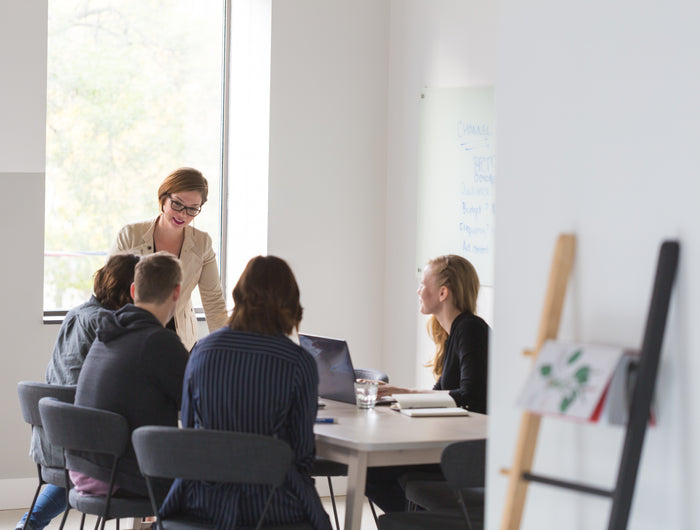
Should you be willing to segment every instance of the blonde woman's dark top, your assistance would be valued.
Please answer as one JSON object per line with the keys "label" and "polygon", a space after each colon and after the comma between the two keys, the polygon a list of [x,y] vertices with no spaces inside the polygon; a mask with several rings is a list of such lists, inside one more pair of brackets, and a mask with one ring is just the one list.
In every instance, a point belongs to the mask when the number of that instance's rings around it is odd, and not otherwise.
{"label": "blonde woman's dark top", "polygon": [[434,386],[433,390],[447,390],[458,406],[467,406],[470,411],[485,414],[487,409],[488,349],[489,328],[485,321],[476,315],[468,312],[463,312],[453,321],[445,347],[445,359],[443,367],[443,373]]}

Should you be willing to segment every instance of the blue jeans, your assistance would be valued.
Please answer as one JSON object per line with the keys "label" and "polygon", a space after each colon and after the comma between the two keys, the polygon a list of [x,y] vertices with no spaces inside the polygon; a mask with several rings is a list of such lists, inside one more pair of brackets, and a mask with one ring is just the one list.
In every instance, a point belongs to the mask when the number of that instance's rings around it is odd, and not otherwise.
{"label": "blue jeans", "polygon": [[[66,507],[66,489],[51,484],[47,484],[40,493],[34,506],[30,519],[29,524],[32,530],[42,530],[58,515],[65,511]],[[27,516],[26,512],[17,526],[23,525]]]}

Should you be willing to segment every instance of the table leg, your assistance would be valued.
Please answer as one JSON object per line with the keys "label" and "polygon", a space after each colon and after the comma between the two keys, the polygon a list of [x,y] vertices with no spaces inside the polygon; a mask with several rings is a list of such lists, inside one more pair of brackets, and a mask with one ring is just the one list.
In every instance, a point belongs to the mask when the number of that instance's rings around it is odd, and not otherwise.
{"label": "table leg", "polygon": [[348,473],[346,499],[345,524],[345,530],[361,530],[363,504],[365,495],[365,486],[367,467],[367,453],[361,452],[350,456],[348,463]]}

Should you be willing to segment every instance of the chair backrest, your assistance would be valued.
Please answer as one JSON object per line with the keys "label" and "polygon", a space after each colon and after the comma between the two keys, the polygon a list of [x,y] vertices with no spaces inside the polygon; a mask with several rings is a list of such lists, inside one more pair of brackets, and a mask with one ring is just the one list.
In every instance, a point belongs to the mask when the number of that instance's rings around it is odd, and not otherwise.
{"label": "chair backrest", "polygon": [[469,440],[471,441],[456,442],[449,445],[444,449],[441,458],[441,469],[451,487],[457,490],[466,488],[483,487],[485,483],[486,449],[486,440]]}
{"label": "chair backrest", "polygon": [[387,374],[379,370],[375,369],[370,369],[358,368],[354,369],[355,379],[365,379],[376,380],[381,381],[387,383],[389,382],[389,378]]}
{"label": "chair backrest", "polygon": [[199,429],[180,429],[175,427],[153,426],[144,426],[136,429],[131,436],[141,471],[147,477],[174,478],[229,483],[262,484],[276,486],[281,485],[294,462],[294,455],[289,445],[284,441],[267,436],[245,433]]}
{"label": "chair backrest", "polygon": [[[63,447],[67,451],[82,451],[105,454],[118,458],[124,453],[128,445],[130,431],[126,419],[121,415],[108,411],[61,402],[52,398],[42,398],[39,402],[39,408],[44,428],[48,439],[51,444]],[[67,465],[70,469],[70,453],[67,453]]]}
{"label": "chair backrest", "polygon": [[25,422],[33,426],[42,426],[41,416],[39,410],[39,400],[45,397],[52,397],[60,401],[68,403],[73,403],[75,396],[76,386],[56,385],[30,381],[22,381],[17,384],[18,395],[23,418]]}

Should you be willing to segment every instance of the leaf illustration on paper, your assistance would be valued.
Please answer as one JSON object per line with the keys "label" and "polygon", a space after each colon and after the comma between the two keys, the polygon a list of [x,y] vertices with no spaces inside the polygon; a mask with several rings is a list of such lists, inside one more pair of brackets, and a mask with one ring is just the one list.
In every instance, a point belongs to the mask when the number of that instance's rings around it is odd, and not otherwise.
{"label": "leaf illustration on paper", "polygon": [[565,396],[562,400],[560,404],[560,412],[565,413],[566,411],[569,407],[575,400],[578,394],[577,391],[572,391],[572,393],[567,396]]}
{"label": "leaf illustration on paper", "polygon": [[568,362],[569,366],[570,365],[577,361],[582,354],[582,350],[580,349],[576,351],[569,357]]}
{"label": "leaf illustration on paper", "polygon": [[590,373],[590,366],[586,365],[581,367],[575,372],[574,376],[580,385],[583,385],[588,382],[589,377]]}
{"label": "leaf illustration on paper", "polygon": [[596,408],[600,402],[624,351],[621,347],[582,344],[548,341],[541,349],[540,354],[519,399],[519,403],[525,408],[538,414],[553,414],[569,416],[581,419],[591,419]]}
{"label": "leaf illustration on paper", "polygon": [[584,392],[591,375],[591,364],[581,365],[583,349],[579,348],[570,353],[562,353],[557,362],[542,364],[538,370],[540,376],[549,388],[556,389],[559,393],[560,398],[558,408],[561,413],[565,413],[577,400],[583,399]]}

